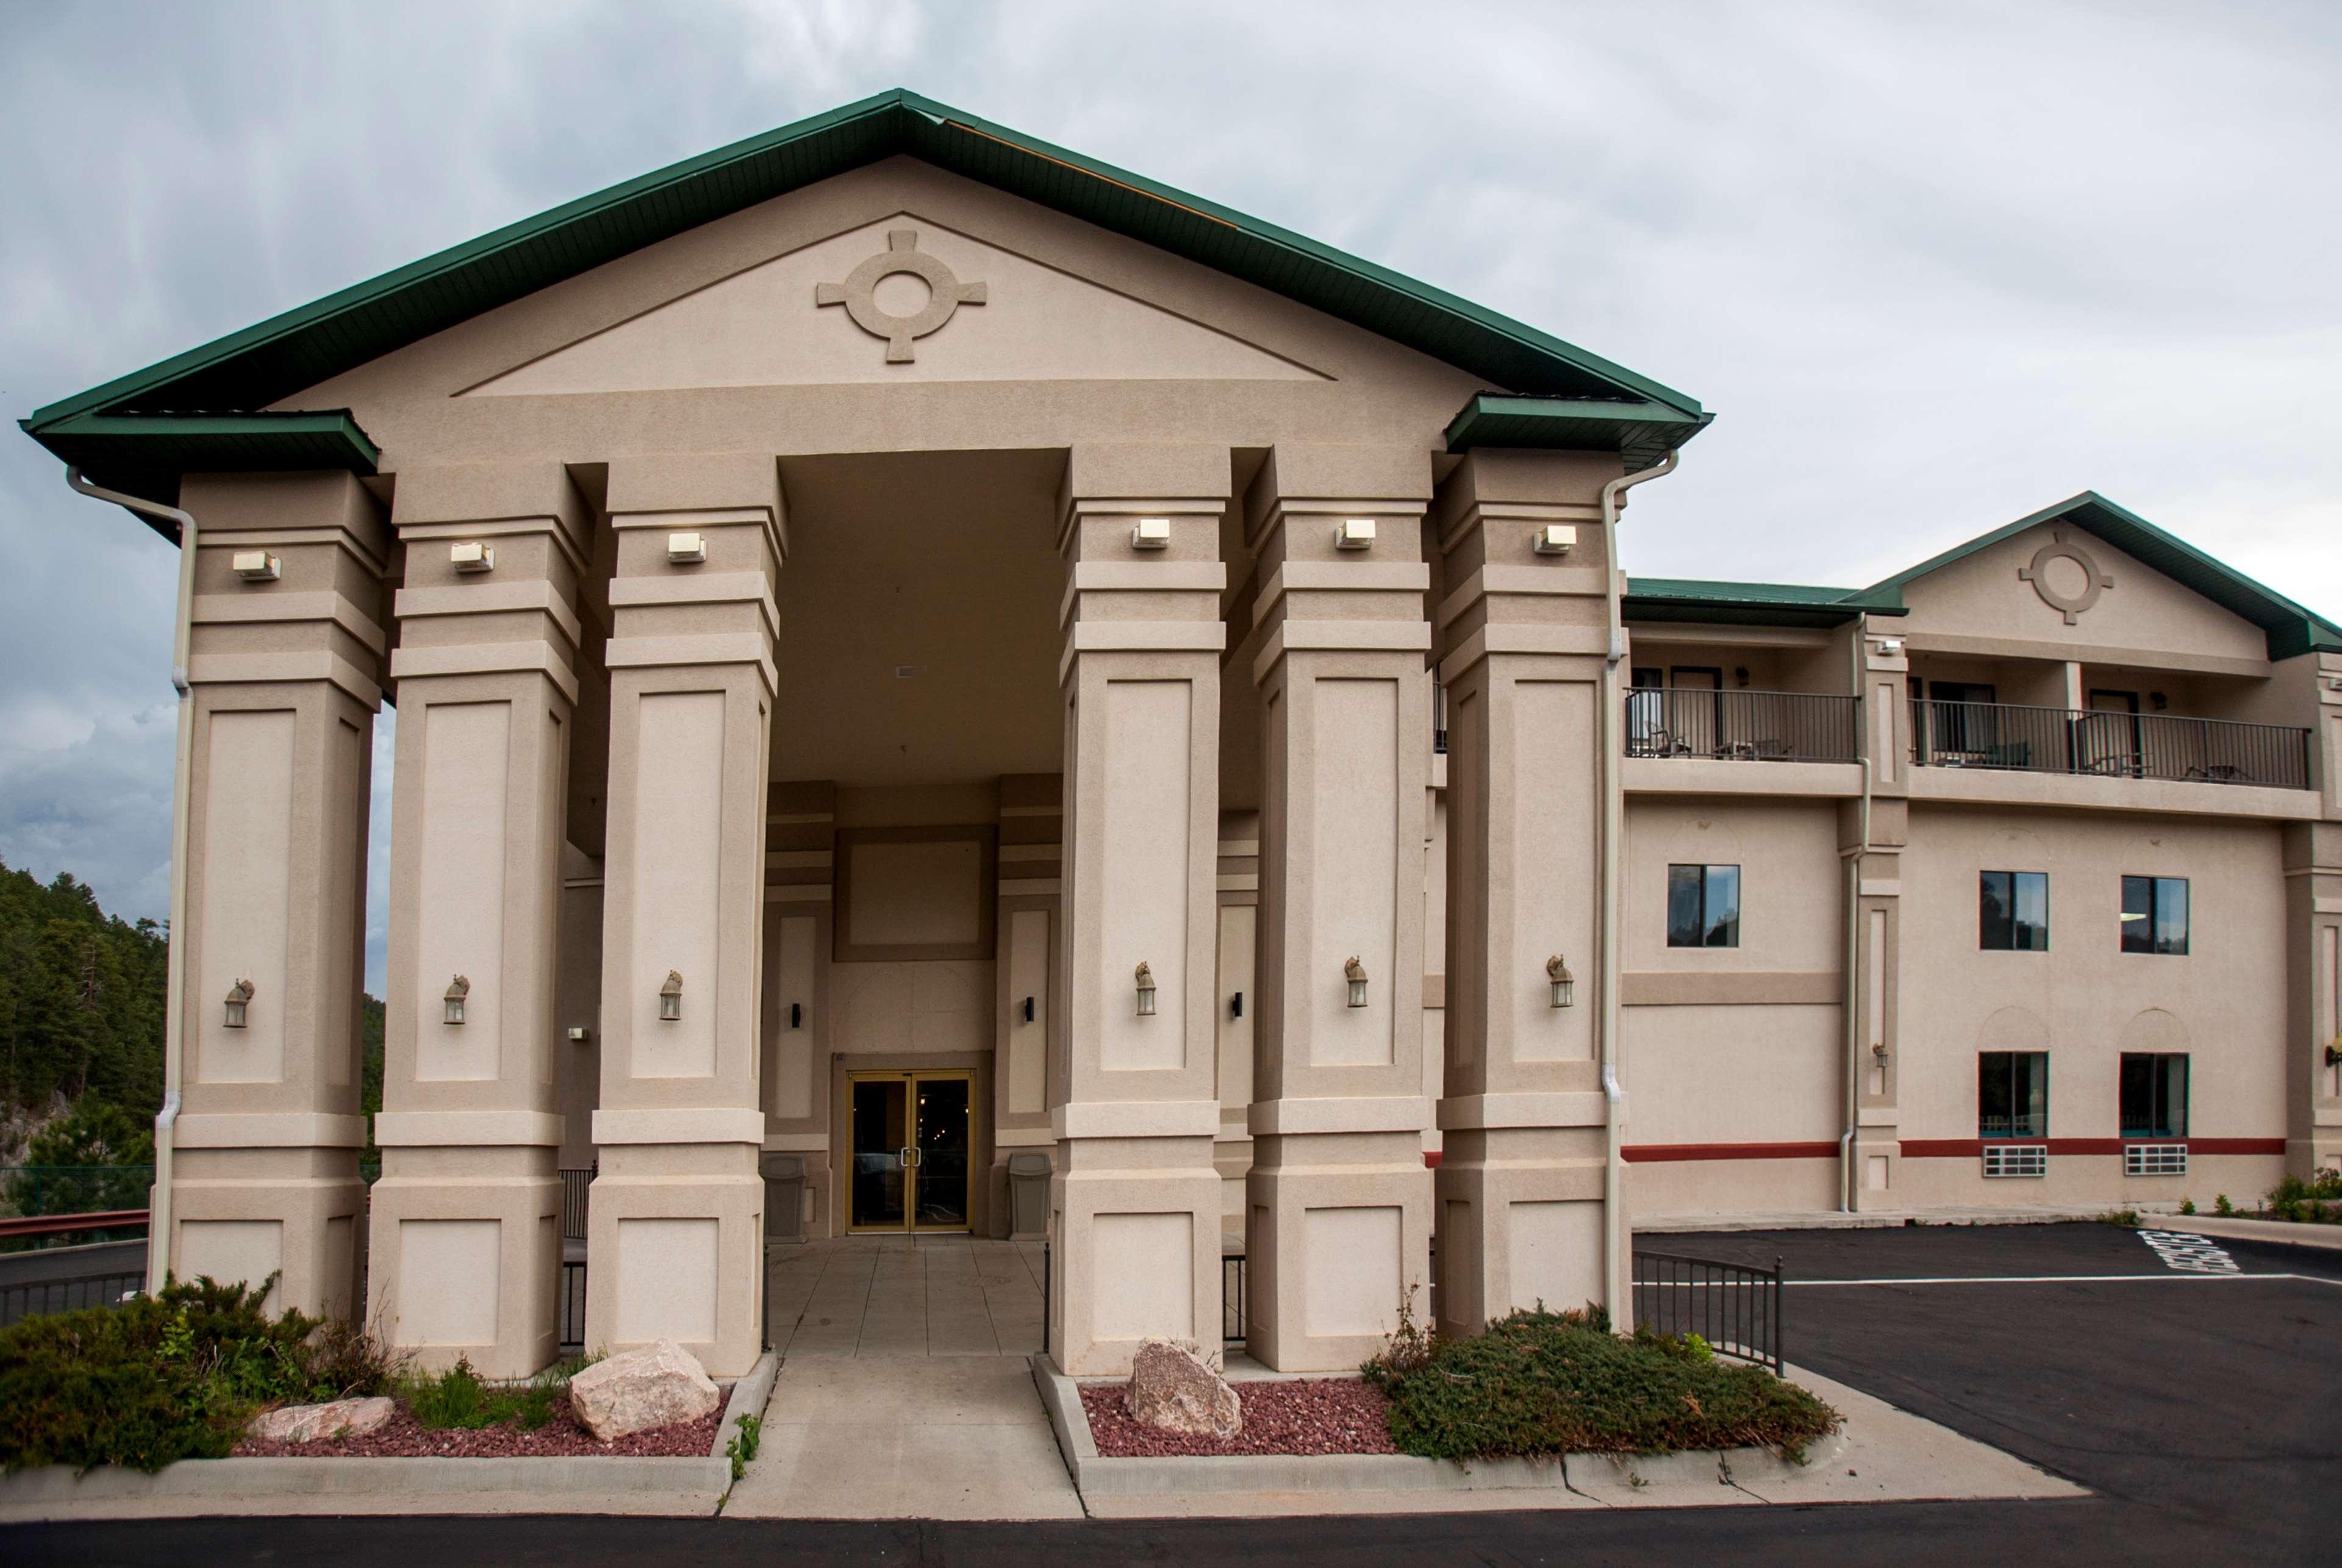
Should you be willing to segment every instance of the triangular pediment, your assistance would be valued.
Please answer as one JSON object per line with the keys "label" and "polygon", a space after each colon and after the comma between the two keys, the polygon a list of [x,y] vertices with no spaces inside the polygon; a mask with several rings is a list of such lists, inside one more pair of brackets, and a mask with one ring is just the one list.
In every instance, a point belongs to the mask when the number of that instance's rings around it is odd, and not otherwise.
{"label": "triangular pediment", "polygon": [[473,387],[468,395],[531,395],[631,392],[706,387],[909,382],[1185,379],[1326,379],[1321,374],[1225,331],[911,212],[902,212],[778,255],[595,333]]}

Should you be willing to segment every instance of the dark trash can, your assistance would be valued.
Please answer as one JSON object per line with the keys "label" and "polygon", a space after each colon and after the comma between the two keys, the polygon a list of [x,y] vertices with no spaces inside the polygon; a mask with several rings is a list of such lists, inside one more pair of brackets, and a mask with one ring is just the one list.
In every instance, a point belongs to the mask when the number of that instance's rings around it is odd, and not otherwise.
{"label": "dark trash can", "polygon": [[759,1162],[766,1188],[766,1215],[765,1236],[766,1242],[803,1243],[806,1239],[804,1220],[804,1194],[806,1184],[806,1159],[800,1154],[768,1153],[763,1154]]}
{"label": "dark trash can", "polygon": [[1042,1234],[1046,1233],[1048,1215],[1048,1186],[1052,1168],[1049,1155],[1036,1152],[1011,1153],[1008,1162],[1009,1203],[1012,1235]]}

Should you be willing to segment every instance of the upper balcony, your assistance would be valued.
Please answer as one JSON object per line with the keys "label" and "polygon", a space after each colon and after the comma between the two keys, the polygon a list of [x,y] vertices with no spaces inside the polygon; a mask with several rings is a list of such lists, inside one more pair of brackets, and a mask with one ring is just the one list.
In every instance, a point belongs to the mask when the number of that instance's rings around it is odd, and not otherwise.
{"label": "upper balcony", "polygon": [[1917,765],[2306,789],[2309,786],[2310,731],[2290,726],[2139,712],[2114,705],[2079,710],[1932,698],[1911,698],[1911,760]]}
{"label": "upper balcony", "polygon": [[1858,700],[1852,695],[1758,690],[1636,685],[1626,693],[1625,742],[1627,756],[1795,763],[1852,763],[1857,759]]}

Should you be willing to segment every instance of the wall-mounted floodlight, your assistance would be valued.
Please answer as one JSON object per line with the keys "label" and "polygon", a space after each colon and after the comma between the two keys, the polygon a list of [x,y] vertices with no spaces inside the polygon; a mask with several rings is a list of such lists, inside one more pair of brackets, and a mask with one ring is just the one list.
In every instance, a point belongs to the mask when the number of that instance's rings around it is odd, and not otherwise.
{"label": "wall-mounted floodlight", "polygon": [[1170,519],[1166,517],[1143,517],[1136,520],[1132,540],[1133,548],[1142,550],[1155,550],[1167,548],[1170,539]]}
{"label": "wall-mounted floodlight", "polygon": [[225,1027],[241,1029],[247,1027],[248,1005],[255,994],[255,989],[251,980],[239,978],[231,987],[225,999]]}
{"label": "wall-mounted floodlight", "polygon": [[1565,524],[1549,524],[1539,527],[1532,535],[1531,549],[1537,554],[1556,556],[1568,554],[1574,550],[1576,541],[1576,525]]}
{"label": "wall-mounted floodlight", "polygon": [[443,1021],[448,1024],[460,1025],[465,1022],[466,1004],[470,984],[468,978],[459,974],[455,975],[443,998],[444,1011]]}
{"label": "wall-mounted floodlight", "polygon": [[672,564],[705,563],[707,558],[706,534],[696,532],[669,533],[667,539],[667,557]]}
{"label": "wall-mounted floodlight", "polygon": [[1549,988],[1549,1005],[1556,1010],[1574,1006],[1574,977],[1563,955],[1556,954],[1549,957],[1546,967]]}
{"label": "wall-mounted floodlight", "polygon": [[1904,639],[1890,637],[1878,639],[1875,645],[1877,655],[1884,658],[1891,658],[1902,655],[1905,650]]}
{"label": "wall-mounted floodlight", "polygon": [[237,576],[246,582],[264,582],[278,580],[281,576],[281,559],[265,550],[234,553],[231,562],[232,568]]}
{"label": "wall-mounted floodlight", "polygon": [[1367,992],[1368,975],[1358,956],[1353,955],[1345,963],[1344,971],[1347,985],[1347,1006],[1360,1009],[1367,1004]]}
{"label": "wall-mounted floodlight", "polygon": [[1336,548],[1342,550],[1366,550],[1371,548],[1376,539],[1376,521],[1370,518],[1351,518],[1343,520],[1336,524],[1334,540]]}
{"label": "wall-mounted floodlight", "polygon": [[590,1030],[584,1026],[572,1025],[565,1030],[565,1037],[571,1044],[587,1044],[590,1039]]}
{"label": "wall-mounted floodlight", "polygon": [[658,994],[659,1021],[679,1021],[683,980],[679,971],[670,969]]}
{"label": "wall-mounted floodlight", "polygon": [[1146,961],[1141,961],[1136,966],[1135,973],[1136,994],[1136,1014],[1141,1017],[1155,1015],[1157,988],[1149,965]]}
{"label": "wall-mounted floodlight", "polygon": [[450,564],[458,574],[471,574],[492,571],[496,564],[494,547],[475,542],[453,544],[450,550]]}

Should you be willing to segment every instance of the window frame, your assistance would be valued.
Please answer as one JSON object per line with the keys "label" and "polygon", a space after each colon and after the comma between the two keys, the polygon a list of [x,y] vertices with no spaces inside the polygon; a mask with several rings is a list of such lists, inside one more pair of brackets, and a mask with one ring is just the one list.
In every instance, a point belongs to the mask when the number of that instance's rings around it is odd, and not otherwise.
{"label": "window frame", "polygon": [[[1979,1139],[1989,1142],[2047,1139],[2049,1133],[2049,1052],[2012,1050],[1978,1052],[1977,1113]],[[1986,1075],[1994,1058],[2007,1058],[2007,1130],[1993,1131],[1987,1123]],[[2037,1125],[2033,1125],[2037,1114],[2033,1102],[2037,1096],[2030,1084],[2025,1086],[2026,1111],[2021,1118],[2018,1113],[2019,1084],[2017,1063],[2022,1060],[2038,1061]]]}
{"label": "window frame", "polygon": [[[1978,940],[1979,952],[2047,952],[2050,944],[2049,878],[2047,872],[1983,870],[1979,872]],[[1996,942],[1993,919],[1987,901],[1993,878],[2004,879],[2007,894],[2004,903],[2007,940]],[[2023,918],[2027,878],[2038,886],[2038,922],[2029,927]],[[2037,933],[2037,942],[2023,940],[2028,930]]]}
{"label": "window frame", "polygon": [[[2192,894],[2189,878],[2124,874],[2120,879],[2118,914],[2118,952],[2161,956],[2187,956],[2192,950]],[[2172,942],[2167,930],[2176,905],[2177,941]]]}
{"label": "window frame", "polygon": [[[1736,864],[1669,863],[1665,903],[1666,945],[1672,950],[1735,949],[1738,948],[1742,910],[1742,865]],[[1677,941],[1678,886],[1682,871],[1696,874],[1688,882],[1693,894],[1692,927],[1698,940]],[[1729,873],[1730,914],[1721,922],[1711,916],[1710,897],[1719,873]]]}
{"label": "window frame", "polygon": [[[2188,1137],[2189,1101],[2193,1079],[2189,1052],[2121,1052],[2118,1057],[2117,1084],[2117,1121],[2120,1136],[2127,1141],[2181,1141]],[[2133,1122],[2127,1104],[2133,1062],[2147,1064],[2148,1114],[2144,1124]],[[2177,1114],[2175,1117],[2170,1079],[2173,1064],[2177,1064]]]}

